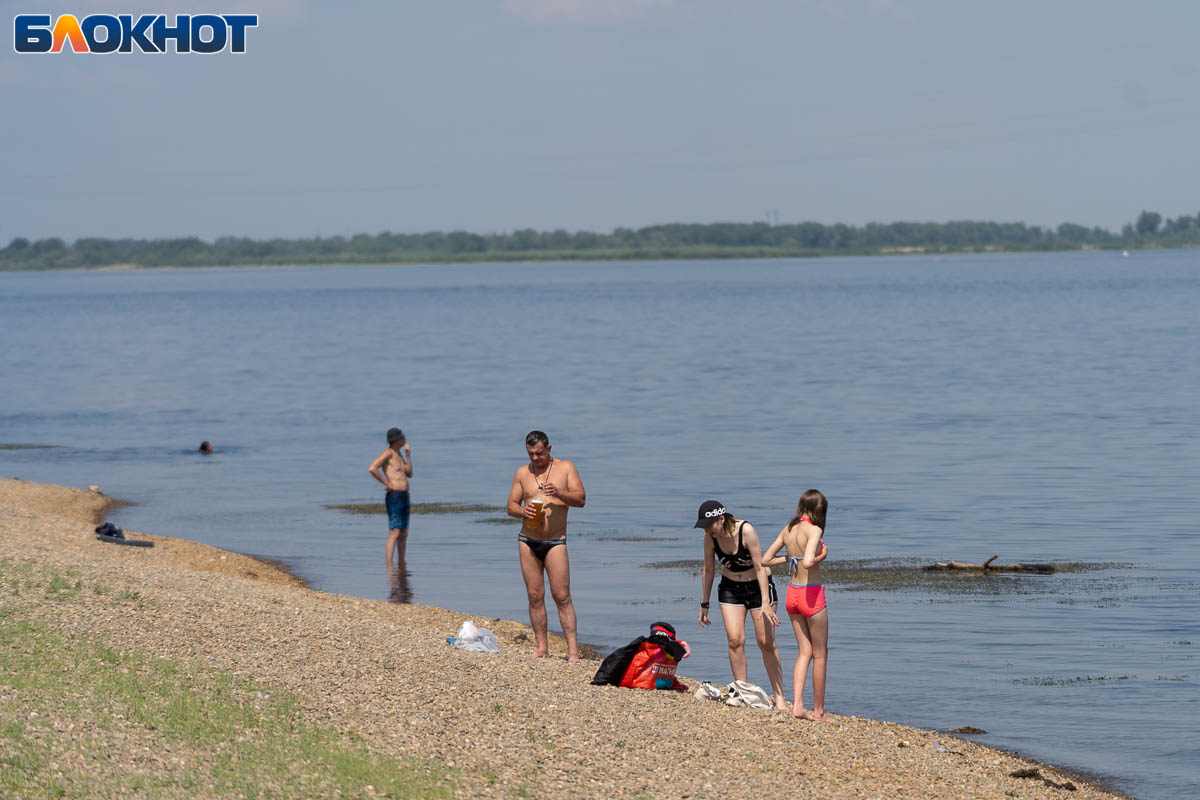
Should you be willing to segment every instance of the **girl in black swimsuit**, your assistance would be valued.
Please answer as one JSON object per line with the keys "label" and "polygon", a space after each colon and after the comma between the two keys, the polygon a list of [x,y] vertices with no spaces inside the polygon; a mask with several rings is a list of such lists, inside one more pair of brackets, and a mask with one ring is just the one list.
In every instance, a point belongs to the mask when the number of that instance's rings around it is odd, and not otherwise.
{"label": "girl in black swimsuit", "polygon": [[782,682],[782,668],[774,631],[779,622],[776,612],[777,594],[768,569],[762,564],[761,547],[754,527],[726,512],[723,504],[711,499],[701,505],[695,527],[704,530],[704,555],[699,625],[709,625],[710,598],[717,562],[721,564],[722,577],[718,589],[718,600],[728,640],[730,665],[735,680],[747,681],[747,671],[745,648],[745,619],[748,611],[753,622],[757,641],[774,695],[774,706],[780,710],[788,710]]}

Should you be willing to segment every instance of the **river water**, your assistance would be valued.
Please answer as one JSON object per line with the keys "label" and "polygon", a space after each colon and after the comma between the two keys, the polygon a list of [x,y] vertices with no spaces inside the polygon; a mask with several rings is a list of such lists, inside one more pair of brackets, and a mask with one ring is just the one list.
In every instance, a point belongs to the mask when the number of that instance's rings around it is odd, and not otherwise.
{"label": "river water", "polygon": [[[53,449],[0,449],[0,475],[102,489],[137,504],[109,518],[122,527],[194,540],[283,562],[317,589],[377,599],[407,599],[476,615],[528,621],[511,523],[498,511],[413,515],[406,575],[390,575],[383,560],[386,520],[328,509],[326,505],[383,501],[366,469],[394,424],[406,429],[414,454],[413,502],[503,505],[529,429],[549,432],[556,456],[575,461],[588,491],[587,507],[571,511],[570,558],[581,640],[607,650],[642,634],[654,620],[671,621],[694,650],[682,674],[728,682],[723,628],[696,626],[701,540],[691,526],[700,501],[715,497],[772,539],[807,487],[829,496],[829,567],[986,560],[1083,562],[1088,570],[1020,579],[837,584],[830,569],[829,710],[940,729],[970,725],[989,731],[974,739],[1103,777],[1138,798],[1170,798],[1200,794],[1199,662],[1200,534],[1200,359],[1200,251],[753,261],[180,270],[0,274],[0,444],[54,444]],[[796,643],[786,622],[779,630],[788,690]],[[767,683],[757,649],[750,643],[751,681]],[[218,452],[202,458],[194,450],[206,438]]]}

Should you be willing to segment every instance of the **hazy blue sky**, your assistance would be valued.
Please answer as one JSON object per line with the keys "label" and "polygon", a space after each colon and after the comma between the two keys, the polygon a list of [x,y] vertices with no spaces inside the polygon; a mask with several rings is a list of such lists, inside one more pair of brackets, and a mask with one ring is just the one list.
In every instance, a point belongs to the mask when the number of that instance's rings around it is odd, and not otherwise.
{"label": "hazy blue sky", "polygon": [[[1200,214],[1200,3],[1087,0],[790,0],[528,0],[319,3],[309,0],[190,4],[175,0],[149,5],[77,0],[66,5],[0,0],[9,40],[0,52],[0,246],[13,237],[301,236],[460,229],[491,233],[519,228],[607,230],[666,222],[755,221],[777,209],[779,222],[989,219],[1053,226],[1065,221],[1116,229],[1147,208],[1169,217]],[[12,16],[28,13],[259,13],[245,55],[18,55],[12,48]]]}

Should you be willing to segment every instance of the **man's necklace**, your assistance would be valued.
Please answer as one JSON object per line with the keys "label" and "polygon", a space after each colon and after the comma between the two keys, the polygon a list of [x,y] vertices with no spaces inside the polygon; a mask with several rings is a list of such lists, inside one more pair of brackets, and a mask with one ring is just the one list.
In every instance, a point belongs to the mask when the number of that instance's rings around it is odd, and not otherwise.
{"label": "man's necklace", "polygon": [[[531,469],[530,471],[539,489],[544,491],[545,485],[540,479],[539,481],[537,474]],[[544,475],[546,482],[548,482],[548,478],[553,465],[553,458],[551,458]]]}

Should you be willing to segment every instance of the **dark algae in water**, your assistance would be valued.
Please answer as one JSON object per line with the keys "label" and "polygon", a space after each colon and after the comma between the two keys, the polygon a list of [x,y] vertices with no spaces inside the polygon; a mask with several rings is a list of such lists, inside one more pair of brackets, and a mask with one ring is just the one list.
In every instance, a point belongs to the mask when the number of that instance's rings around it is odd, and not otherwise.
{"label": "dark algae in water", "polygon": [[[504,507],[491,505],[452,503],[416,503],[411,505],[411,514],[449,514],[472,513],[487,513],[505,511]],[[383,503],[354,503],[349,504],[328,504],[324,507],[328,509],[344,511],[348,513],[369,515],[386,513],[386,509]]]}
{"label": "dark algae in water", "polygon": [[[1127,568],[1132,565],[1112,562],[1051,562],[1052,573],[1032,572],[1003,573],[978,570],[927,570],[928,560],[906,558],[898,559],[869,559],[829,562],[822,565],[822,579],[826,585],[836,586],[843,591],[911,591],[960,595],[1044,594],[1062,591],[1055,582],[1063,574],[1079,573]],[[703,564],[699,559],[645,563],[644,568],[683,570],[699,576]],[[773,575],[786,579],[788,574],[786,565],[773,568]]]}
{"label": "dark algae in water", "polygon": [[1060,677],[1052,675],[1044,677],[1018,678],[1012,681],[1014,685],[1047,686],[1070,686],[1130,680],[1135,679],[1137,675],[1121,675],[1117,676],[1101,675],[1096,676],[1088,675],[1069,677]]}
{"label": "dark algae in water", "polygon": [[1064,789],[1068,791],[1077,791],[1076,785],[1070,781],[1057,782],[1047,777],[1043,776],[1038,768],[1027,768],[1025,769],[1017,770],[1010,773],[1010,777],[1037,780],[1042,782],[1046,785],[1055,788]]}

